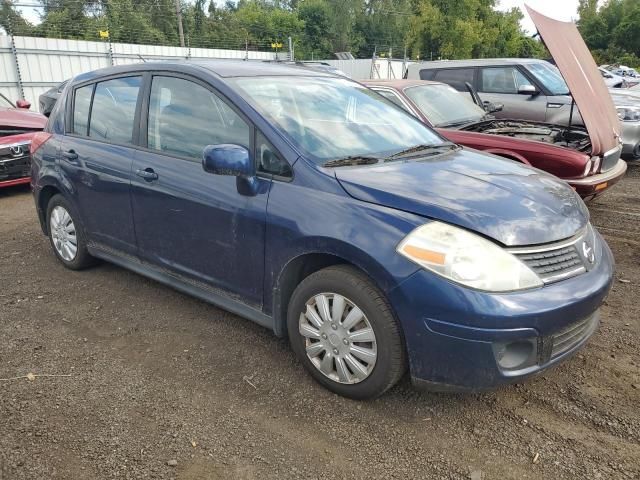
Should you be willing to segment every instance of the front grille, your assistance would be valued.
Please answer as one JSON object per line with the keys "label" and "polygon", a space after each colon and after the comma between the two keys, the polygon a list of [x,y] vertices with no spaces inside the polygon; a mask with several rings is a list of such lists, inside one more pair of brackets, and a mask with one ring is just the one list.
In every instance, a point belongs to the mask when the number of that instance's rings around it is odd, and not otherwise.
{"label": "front grille", "polygon": [[598,322],[598,316],[597,313],[585,319],[570,325],[552,336],[551,339],[552,344],[550,358],[552,359],[557,357],[570,350],[575,346],[580,343],[593,332]]}
{"label": "front grille", "polygon": [[29,143],[23,144],[1,145],[0,148],[0,181],[3,181],[26,177],[30,176],[30,163]]}
{"label": "front grille", "polygon": [[553,250],[517,254],[515,255],[537,274],[538,274],[543,281],[547,282],[557,278],[569,276],[573,273],[579,273],[584,270],[583,262],[574,245],[571,245],[566,247]]}

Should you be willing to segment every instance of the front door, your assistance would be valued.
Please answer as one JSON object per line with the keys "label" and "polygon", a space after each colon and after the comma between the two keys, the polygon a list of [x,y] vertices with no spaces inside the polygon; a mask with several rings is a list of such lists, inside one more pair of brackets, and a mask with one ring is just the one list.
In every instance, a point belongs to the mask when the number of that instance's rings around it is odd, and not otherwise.
{"label": "front door", "polygon": [[239,194],[236,177],[210,174],[203,171],[201,159],[204,147],[211,144],[239,144],[251,150],[253,130],[249,122],[209,87],[194,80],[178,76],[156,75],[152,78],[147,115],[143,114],[142,131],[148,148],[135,153],[132,180],[132,204],[140,257],[145,261],[178,274],[182,277],[206,283],[257,308],[261,307],[264,264],[264,241],[267,201],[271,180],[258,178],[257,194],[250,196]]}

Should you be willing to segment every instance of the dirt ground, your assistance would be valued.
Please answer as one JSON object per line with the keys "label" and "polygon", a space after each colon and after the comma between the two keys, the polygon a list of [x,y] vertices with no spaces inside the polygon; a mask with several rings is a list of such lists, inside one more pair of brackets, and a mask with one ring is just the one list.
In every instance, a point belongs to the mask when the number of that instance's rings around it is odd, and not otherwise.
{"label": "dirt ground", "polygon": [[[0,379],[0,403],[0,479],[34,479],[174,478],[181,479],[348,478],[595,479],[640,479],[640,164],[631,164],[626,178],[610,192],[590,205],[593,221],[609,242],[617,261],[616,281],[602,311],[602,325],[587,347],[569,361],[527,382],[489,393],[470,395],[416,393],[406,379],[381,399],[360,403],[335,396],[314,383],[294,358],[286,343],[261,327],[108,263],[84,272],[68,272],[55,259],[37,224],[33,202],[27,188],[0,191]],[[10,379],[32,373],[41,377]]]}

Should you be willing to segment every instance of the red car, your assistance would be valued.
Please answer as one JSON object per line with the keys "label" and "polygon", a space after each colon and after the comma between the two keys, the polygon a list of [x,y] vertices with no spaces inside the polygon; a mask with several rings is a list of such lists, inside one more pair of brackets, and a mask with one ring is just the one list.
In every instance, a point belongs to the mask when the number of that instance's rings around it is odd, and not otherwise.
{"label": "red car", "polygon": [[[617,159],[590,155],[591,145],[589,134],[585,128],[573,126],[569,132],[567,127],[550,124],[516,120],[496,119],[466,97],[448,85],[438,82],[415,80],[369,80],[361,82],[433,127],[443,136],[455,143],[518,161],[548,172],[566,181],[586,200],[592,199],[620,180],[626,172],[626,162]],[[615,162],[615,166],[600,174],[602,165],[609,161]]]}
{"label": "red car", "polygon": [[19,100],[15,105],[0,93],[0,188],[14,185],[30,183],[30,154],[29,149],[33,135],[44,128],[47,118],[40,114],[29,111],[30,103],[24,100]]}

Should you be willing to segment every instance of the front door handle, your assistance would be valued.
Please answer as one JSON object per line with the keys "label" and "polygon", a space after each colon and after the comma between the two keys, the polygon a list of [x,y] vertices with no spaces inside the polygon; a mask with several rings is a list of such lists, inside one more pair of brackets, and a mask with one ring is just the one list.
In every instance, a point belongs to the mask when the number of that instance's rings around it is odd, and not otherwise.
{"label": "front door handle", "polygon": [[151,168],[146,168],[143,170],[144,169],[139,169],[136,171],[136,175],[140,177],[149,182],[153,181],[158,179],[158,174]]}
{"label": "front door handle", "polygon": [[72,149],[71,150],[65,151],[62,152],[62,156],[67,160],[72,163],[76,162],[78,158],[78,154]]}

